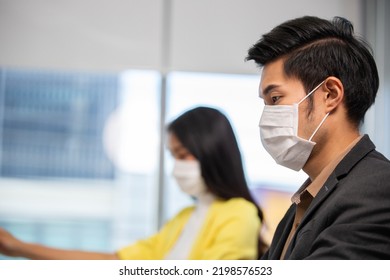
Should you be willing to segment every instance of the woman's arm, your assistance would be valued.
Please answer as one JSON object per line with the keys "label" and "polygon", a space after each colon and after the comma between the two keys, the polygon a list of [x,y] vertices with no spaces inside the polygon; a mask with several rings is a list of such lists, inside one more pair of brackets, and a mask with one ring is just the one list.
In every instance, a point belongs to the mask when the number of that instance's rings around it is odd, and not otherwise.
{"label": "woman's arm", "polygon": [[82,251],[74,250],[70,250],[58,249],[36,244],[24,242],[16,238],[11,234],[4,229],[0,228],[0,253],[8,256],[15,257],[21,257],[30,259],[43,260],[110,260],[114,260],[119,258],[113,253],[103,253]]}

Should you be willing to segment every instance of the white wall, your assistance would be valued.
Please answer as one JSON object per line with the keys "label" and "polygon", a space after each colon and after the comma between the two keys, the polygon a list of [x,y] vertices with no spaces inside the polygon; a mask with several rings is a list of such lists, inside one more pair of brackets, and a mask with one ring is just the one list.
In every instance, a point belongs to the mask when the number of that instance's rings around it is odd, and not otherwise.
{"label": "white wall", "polygon": [[346,17],[356,24],[357,31],[361,28],[360,1],[346,0],[331,0],[325,1],[297,0],[293,1],[285,0],[265,1],[253,0],[173,0],[171,58],[170,65],[172,69],[237,73],[256,73],[257,69],[250,63],[245,63],[244,59],[250,46],[254,44],[261,36],[283,21],[293,18],[306,15],[313,15],[327,18],[331,18],[337,15]]}
{"label": "white wall", "polygon": [[159,67],[161,56],[162,12],[162,0],[51,0],[0,0],[0,66],[9,66],[32,67],[77,70],[119,70],[142,67],[151,68]]}
{"label": "white wall", "polygon": [[355,23],[356,31],[361,30],[361,2],[357,0],[334,0],[322,1],[300,0],[293,1],[285,0],[263,1],[255,0],[74,0],[0,0],[0,66],[25,67],[73,70],[85,70],[120,71],[130,68],[140,68],[235,73],[257,73],[253,64],[244,62],[247,50],[261,35],[283,21],[295,17],[305,15],[315,15],[328,18],[338,15],[345,16]]}

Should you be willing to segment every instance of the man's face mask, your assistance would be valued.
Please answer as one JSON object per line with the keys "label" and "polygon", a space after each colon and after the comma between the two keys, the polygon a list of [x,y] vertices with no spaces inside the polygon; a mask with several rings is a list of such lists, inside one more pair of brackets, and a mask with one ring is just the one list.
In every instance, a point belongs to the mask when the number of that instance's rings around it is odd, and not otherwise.
{"label": "man's face mask", "polygon": [[298,137],[298,106],[324,83],[324,80],[300,101],[291,105],[265,105],[259,124],[261,140],[264,147],[277,163],[281,165],[297,171],[301,170],[307,161],[311,153],[313,148],[316,143],[311,141],[312,139],[328,116],[330,114],[327,113],[308,140]]}

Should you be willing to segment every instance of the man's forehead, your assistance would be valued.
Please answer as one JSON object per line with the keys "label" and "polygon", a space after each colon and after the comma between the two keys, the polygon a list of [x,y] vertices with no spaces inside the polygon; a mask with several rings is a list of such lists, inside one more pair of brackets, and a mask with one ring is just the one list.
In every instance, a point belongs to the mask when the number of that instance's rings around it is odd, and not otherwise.
{"label": "man's forehead", "polygon": [[266,65],[262,68],[260,79],[259,88],[259,96],[262,97],[267,94],[268,91],[285,82],[286,78],[283,68],[283,64],[279,61],[275,61]]}
{"label": "man's forehead", "polygon": [[281,59],[277,60],[272,62],[270,62],[263,66],[261,73],[261,81],[262,83],[264,79],[266,81],[269,79],[274,79],[285,78],[284,65],[284,61]]}

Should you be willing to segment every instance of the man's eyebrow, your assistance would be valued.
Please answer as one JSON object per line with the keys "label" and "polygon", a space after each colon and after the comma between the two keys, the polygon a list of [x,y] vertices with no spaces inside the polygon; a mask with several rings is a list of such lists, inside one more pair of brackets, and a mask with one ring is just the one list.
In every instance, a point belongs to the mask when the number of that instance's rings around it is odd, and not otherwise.
{"label": "man's eyebrow", "polygon": [[275,84],[270,84],[272,85],[269,85],[263,90],[261,95],[263,96],[267,96],[272,90],[280,86]]}

